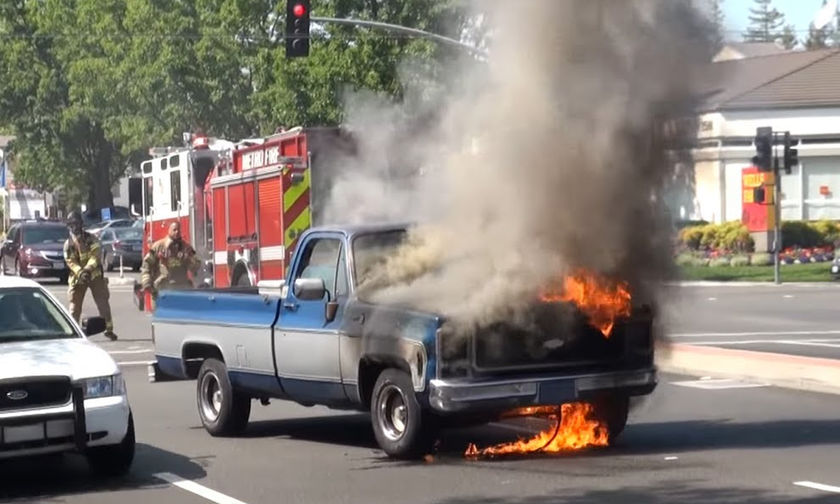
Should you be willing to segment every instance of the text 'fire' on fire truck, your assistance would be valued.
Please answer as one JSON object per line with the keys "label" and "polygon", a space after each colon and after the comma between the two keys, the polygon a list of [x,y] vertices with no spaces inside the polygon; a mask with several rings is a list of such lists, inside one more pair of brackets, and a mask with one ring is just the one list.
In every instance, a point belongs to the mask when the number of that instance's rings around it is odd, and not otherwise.
{"label": "text 'fire' on fire truck", "polygon": [[[141,164],[144,230],[143,251],[144,257],[154,242],[165,237],[171,222],[180,222],[182,234],[193,246],[204,264],[195,279],[196,286],[253,286],[261,280],[281,280],[297,239],[312,223],[312,184],[311,161],[314,148],[334,152],[345,148],[334,131],[309,131],[299,127],[264,138],[243,140],[237,143],[205,136],[184,134],[189,147],[153,149],[153,158]],[[151,306],[147,295],[142,305]]]}

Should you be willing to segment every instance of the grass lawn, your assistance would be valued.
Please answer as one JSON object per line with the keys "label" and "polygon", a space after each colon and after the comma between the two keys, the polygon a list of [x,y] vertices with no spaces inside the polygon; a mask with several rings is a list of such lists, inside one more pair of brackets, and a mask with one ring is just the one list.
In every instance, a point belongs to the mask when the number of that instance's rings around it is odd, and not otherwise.
{"label": "grass lawn", "polygon": [[[774,282],[774,267],[770,266],[744,266],[740,267],[722,266],[715,267],[689,266],[681,268],[681,279],[687,281],[748,281],[752,282],[763,281]],[[831,262],[796,265],[781,265],[780,274],[782,282],[809,282],[832,281],[830,272]]]}

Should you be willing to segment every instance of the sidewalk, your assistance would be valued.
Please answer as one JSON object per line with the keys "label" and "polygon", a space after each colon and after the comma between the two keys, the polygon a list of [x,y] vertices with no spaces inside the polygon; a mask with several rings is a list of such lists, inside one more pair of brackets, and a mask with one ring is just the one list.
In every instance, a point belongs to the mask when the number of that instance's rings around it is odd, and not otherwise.
{"label": "sidewalk", "polygon": [[697,376],[712,376],[726,378],[748,379],[765,382],[779,387],[834,394],[840,394],[840,360],[805,357],[792,355],[728,349],[713,347],[664,342],[656,345],[656,360],[659,371]]}

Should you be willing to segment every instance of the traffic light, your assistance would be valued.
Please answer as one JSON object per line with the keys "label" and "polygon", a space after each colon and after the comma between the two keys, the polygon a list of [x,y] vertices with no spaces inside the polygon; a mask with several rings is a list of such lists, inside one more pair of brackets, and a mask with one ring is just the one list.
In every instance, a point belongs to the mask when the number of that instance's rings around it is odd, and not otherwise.
{"label": "traffic light", "polygon": [[786,131],[784,139],[784,167],[785,173],[789,175],[792,171],[792,167],[799,165],[798,151],[799,150],[791,147],[794,141],[790,138],[790,133]]}
{"label": "traffic light", "polygon": [[756,130],[755,144],[757,155],[753,157],[752,161],[754,165],[758,167],[760,171],[772,171],[773,145],[773,135],[772,128],[768,127],[761,127]]}
{"label": "traffic light", "polygon": [[287,58],[298,57],[305,57],[309,55],[310,17],[310,0],[287,0],[285,42]]}

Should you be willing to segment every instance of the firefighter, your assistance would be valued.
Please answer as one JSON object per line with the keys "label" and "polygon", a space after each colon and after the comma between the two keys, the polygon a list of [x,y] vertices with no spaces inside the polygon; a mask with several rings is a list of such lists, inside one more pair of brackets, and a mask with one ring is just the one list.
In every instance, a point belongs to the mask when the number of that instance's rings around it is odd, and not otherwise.
{"label": "firefighter", "polygon": [[106,322],[105,336],[112,341],[118,339],[113,330],[113,323],[109,301],[109,291],[101,262],[101,251],[99,242],[94,236],[83,230],[83,224],[81,214],[77,211],[72,211],[68,217],[67,224],[70,231],[70,236],[64,243],[64,257],[70,271],[69,286],[70,311],[74,319],[79,322],[81,317],[82,307],[87,290],[90,289],[100,315]]}
{"label": "firefighter", "polygon": [[154,243],[144,258],[141,271],[141,286],[144,291],[148,291],[152,298],[152,308],[153,310],[160,290],[170,288],[192,288],[193,284],[189,274],[195,275],[200,267],[200,261],[191,245],[181,238],[181,225],[177,222],[173,222],[168,229],[168,236]]}

